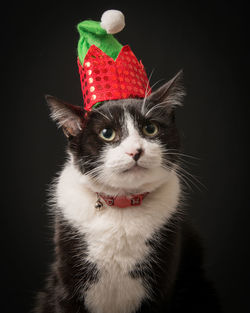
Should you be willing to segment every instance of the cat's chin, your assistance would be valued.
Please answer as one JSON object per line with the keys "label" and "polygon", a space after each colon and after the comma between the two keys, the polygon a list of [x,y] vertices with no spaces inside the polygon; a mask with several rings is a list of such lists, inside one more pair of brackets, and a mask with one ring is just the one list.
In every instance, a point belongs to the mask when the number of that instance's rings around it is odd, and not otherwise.
{"label": "cat's chin", "polygon": [[[96,179],[86,175],[85,177],[87,185],[92,191],[96,192],[100,192],[112,195],[121,194],[126,194],[147,192],[151,192],[170,180],[173,175],[173,173],[162,169],[162,168],[149,169],[138,166],[134,166],[130,168],[119,173],[110,175],[103,175],[101,179],[100,178]],[[112,175],[112,181],[110,178]]]}
{"label": "cat's chin", "polygon": [[143,174],[148,171],[148,169],[137,164],[136,164],[132,166],[127,169],[121,171],[121,174]]}

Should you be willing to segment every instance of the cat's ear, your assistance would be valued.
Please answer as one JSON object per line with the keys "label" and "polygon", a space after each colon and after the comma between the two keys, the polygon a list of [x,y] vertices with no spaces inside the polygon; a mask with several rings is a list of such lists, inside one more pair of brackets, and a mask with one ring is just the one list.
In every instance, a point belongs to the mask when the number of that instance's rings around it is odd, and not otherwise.
{"label": "cat's ear", "polygon": [[183,97],[185,96],[185,92],[182,81],[183,81],[183,72],[181,69],[174,77],[162,86],[155,91],[149,96],[147,98],[148,102],[154,105],[158,105],[162,108],[166,108],[169,113],[174,109],[177,107],[182,105]]}
{"label": "cat's ear", "polygon": [[45,98],[51,111],[51,118],[55,121],[56,121],[59,127],[62,127],[64,133],[68,138],[76,136],[82,130],[85,112],[83,108],[67,103],[55,97],[46,94]]}

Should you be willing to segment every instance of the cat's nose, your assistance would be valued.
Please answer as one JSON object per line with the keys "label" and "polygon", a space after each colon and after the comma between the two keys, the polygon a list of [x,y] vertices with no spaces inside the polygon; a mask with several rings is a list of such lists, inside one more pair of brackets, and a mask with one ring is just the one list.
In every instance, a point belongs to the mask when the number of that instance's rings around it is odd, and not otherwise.
{"label": "cat's nose", "polygon": [[128,152],[125,153],[132,157],[135,161],[138,161],[141,156],[143,152],[143,149],[139,148],[132,151]]}

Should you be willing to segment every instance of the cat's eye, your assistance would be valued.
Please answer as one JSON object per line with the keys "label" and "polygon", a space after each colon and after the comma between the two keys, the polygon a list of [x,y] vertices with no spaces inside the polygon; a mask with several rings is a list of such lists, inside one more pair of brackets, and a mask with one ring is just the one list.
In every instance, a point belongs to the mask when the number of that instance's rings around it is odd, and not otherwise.
{"label": "cat's eye", "polygon": [[99,135],[103,140],[108,141],[109,141],[109,142],[114,140],[116,136],[116,135],[115,131],[111,128],[106,128],[102,129],[100,133],[99,134]]}
{"label": "cat's eye", "polygon": [[154,136],[159,132],[159,128],[158,127],[155,123],[151,122],[147,124],[143,127],[143,129],[142,130],[145,135],[149,137],[153,137]]}

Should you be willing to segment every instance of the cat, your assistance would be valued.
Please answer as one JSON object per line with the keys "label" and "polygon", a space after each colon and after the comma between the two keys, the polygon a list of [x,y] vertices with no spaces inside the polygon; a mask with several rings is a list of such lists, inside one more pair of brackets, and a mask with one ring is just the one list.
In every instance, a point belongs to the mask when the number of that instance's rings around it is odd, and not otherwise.
{"label": "cat", "polygon": [[[53,118],[63,130],[68,140],[68,158],[53,187],[53,209],[55,232],[55,258],[44,291],[39,292],[35,313],[129,313],[220,312],[219,302],[212,283],[207,280],[203,267],[202,250],[198,236],[190,224],[182,209],[183,196],[182,187],[177,170],[179,162],[180,138],[175,121],[175,108],[181,105],[185,94],[182,84],[182,70],[175,77],[143,99],[126,99],[106,101],[87,114],[82,107],[69,104],[51,96],[45,96]],[[137,195],[137,204],[126,207],[119,207],[108,205],[117,197],[131,199],[132,195]]]}

